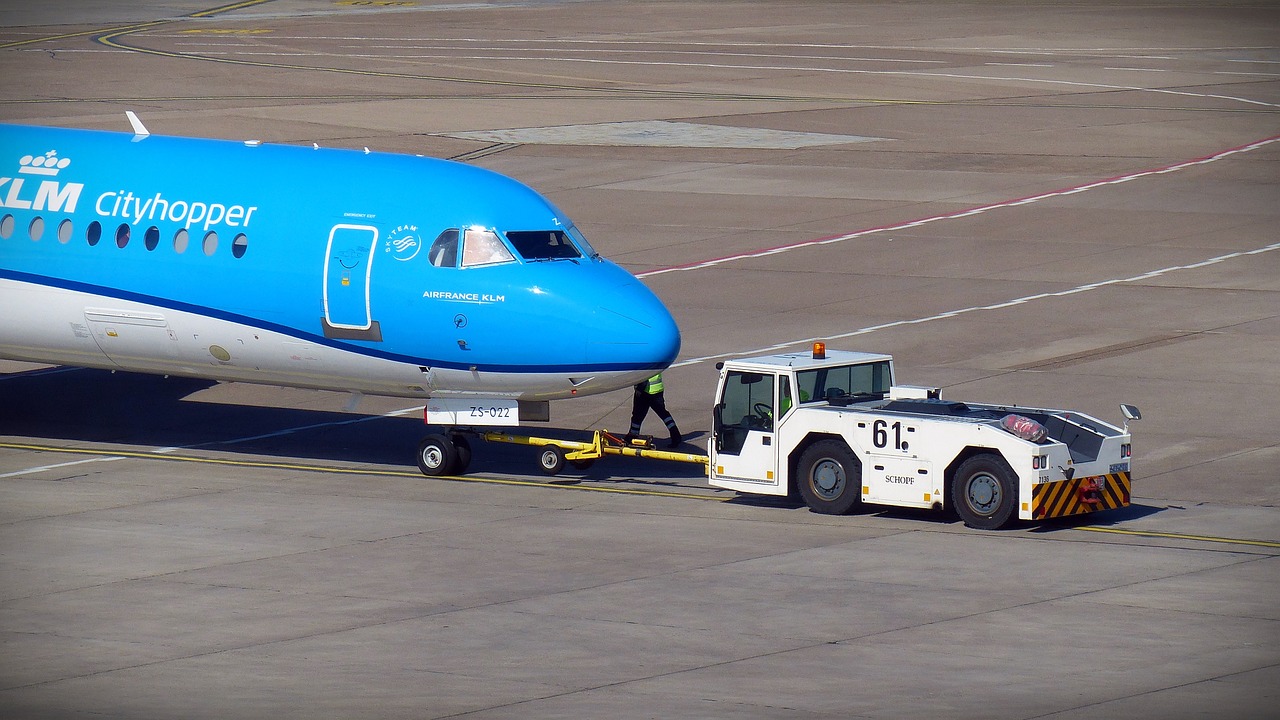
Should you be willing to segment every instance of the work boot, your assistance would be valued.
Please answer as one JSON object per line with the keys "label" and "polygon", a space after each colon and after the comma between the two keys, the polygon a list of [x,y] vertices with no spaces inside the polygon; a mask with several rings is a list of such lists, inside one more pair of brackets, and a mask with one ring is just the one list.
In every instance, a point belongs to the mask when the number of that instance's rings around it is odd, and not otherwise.
{"label": "work boot", "polygon": [[674,448],[678,447],[682,441],[682,437],[681,433],[677,430],[673,430],[670,437],[669,447]]}

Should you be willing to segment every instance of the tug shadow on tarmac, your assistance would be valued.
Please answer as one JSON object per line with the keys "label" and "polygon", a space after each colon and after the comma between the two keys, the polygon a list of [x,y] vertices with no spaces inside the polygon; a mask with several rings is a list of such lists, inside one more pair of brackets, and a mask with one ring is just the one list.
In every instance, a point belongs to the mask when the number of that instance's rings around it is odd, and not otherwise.
{"label": "tug shadow on tarmac", "polygon": [[1126,522],[1144,518],[1164,512],[1167,508],[1134,503],[1127,507],[1043,521],[1031,529],[1031,533],[1049,533],[1057,531],[1075,529],[1083,526],[1102,527],[1112,527],[1120,525]]}
{"label": "tug shadow on tarmac", "polygon": [[[1021,530],[1037,534],[1076,529],[1084,526],[1101,527],[1113,527],[1162,512],[1167,508],[1139,504],[1135,503],[1125,508],[1041,521],[1014,521],[1001,530]],[[963,526],[960,518],[950,509],[938,510],[918,508],[902,508],[864,504],[850,515],[859,516],[893,518],[943,526]],[[741,495],[727,502],[731,504],[755,507],[808,511],[802,499],[787,496]]]}

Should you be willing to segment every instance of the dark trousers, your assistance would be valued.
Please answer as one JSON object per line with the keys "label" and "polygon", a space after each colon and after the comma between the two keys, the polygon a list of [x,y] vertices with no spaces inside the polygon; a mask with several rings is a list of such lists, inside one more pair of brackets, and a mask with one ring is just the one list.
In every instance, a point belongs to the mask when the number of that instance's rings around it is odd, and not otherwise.
{"label": "dark trousers", "polygon": [[633,406],[631,420],[630,434],[635,435],[639,434],[644,419],[650,408],[662,420],[673,438],[680,436],[675,421],[666,408],[663,391],[653,394],[636,391],[633,395]]}

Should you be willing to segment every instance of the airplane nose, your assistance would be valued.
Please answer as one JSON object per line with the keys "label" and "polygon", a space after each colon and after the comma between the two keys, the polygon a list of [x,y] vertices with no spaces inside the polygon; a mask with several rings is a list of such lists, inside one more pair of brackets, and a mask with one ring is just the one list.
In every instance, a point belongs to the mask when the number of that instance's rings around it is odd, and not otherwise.
{"label": "airplane nose", "polygon": [[588,356],[591,363],[609,365],[620,370],[648,370],[667,367],[675,360],[681,345],[679,328],[667,308],[648,288],[631,276],[605,296],[595,311],[595,333],[588,340]]}

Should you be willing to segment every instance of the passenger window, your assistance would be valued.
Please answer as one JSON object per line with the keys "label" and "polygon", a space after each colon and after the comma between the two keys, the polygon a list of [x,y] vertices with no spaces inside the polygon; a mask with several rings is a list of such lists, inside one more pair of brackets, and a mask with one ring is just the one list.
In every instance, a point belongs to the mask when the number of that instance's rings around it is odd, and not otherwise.
{"label": "passenger window", "polygon": [[238,259],[243,257],[247,249],[247,236],[243,233],[241,233],[236,235],[233,240],[232,251],[233,257]]}
{"label": "passenger window", "polygon": [[72,221],[68,219],[64,219],[59,225],[57,237],[60,243],[65,244],[69,242],[73,233],[73,226]]}
{"label": "passenger window", "polygon": [[428,256],[432,265],[438,267],[456,267],[457,261],[457,249],[459,237],[459,232],[455,229],[449,229],[441,233],[433,243],[429,251]]}
{"label": "passenger window", "polygon": [[115,237],[118,248],[125,248],[130,240],[131,227],[127,224],[122,224],[118,226]]}
{"label": "passenger window", "polygon": [[151,226],[146,231],[144,235],[144,242],[145,246],[148,251],[154,251],[158,245],[160,237],[160,232],[157,227]]}
{"label": "passenger window", "polygon": [[553,230],[554,231],[510,231],[505,234],[521,257],[527,260],[535,260],[561,258],[574,258],[581,257],[579,250],[571,241],[569,235],[565,232]]}
{"label": "passenger window", "polygon": [[101,223],[94,221],[88,225],[86,232],[86,241],[89,246],[96,246],[100,240],[102,231]]}
{"label": "passenger window", "polygon": [[31,221],[29,228],[29,235],[31,240],[38,241],[43,234],[44,224],[42,217],[38,216]]}
{"label": "passenger window", "polygon": [[13,233],[15,225],[15,221],[12,215],[6,214],[0,220],[0,238],[9,239]]}
{"label": "passenger window", "polygon": [[187,229],[180,228],[174,233],[173,246],[175,253],[180,254],[185,252],[189,243],[189,235]]}
{"label": "passenger window", "polygon": [[463,243],[462,267],[472,267],[514,261],[514,257],[494,231],[476,228],[472,228],[465,231]]}
{"label": "passenger window", "polygon": [[212,256],[216,251],[218,244],[218,237],[216,231],[208,231],[204,237],[202,247],[203,251],[206,256]]}

